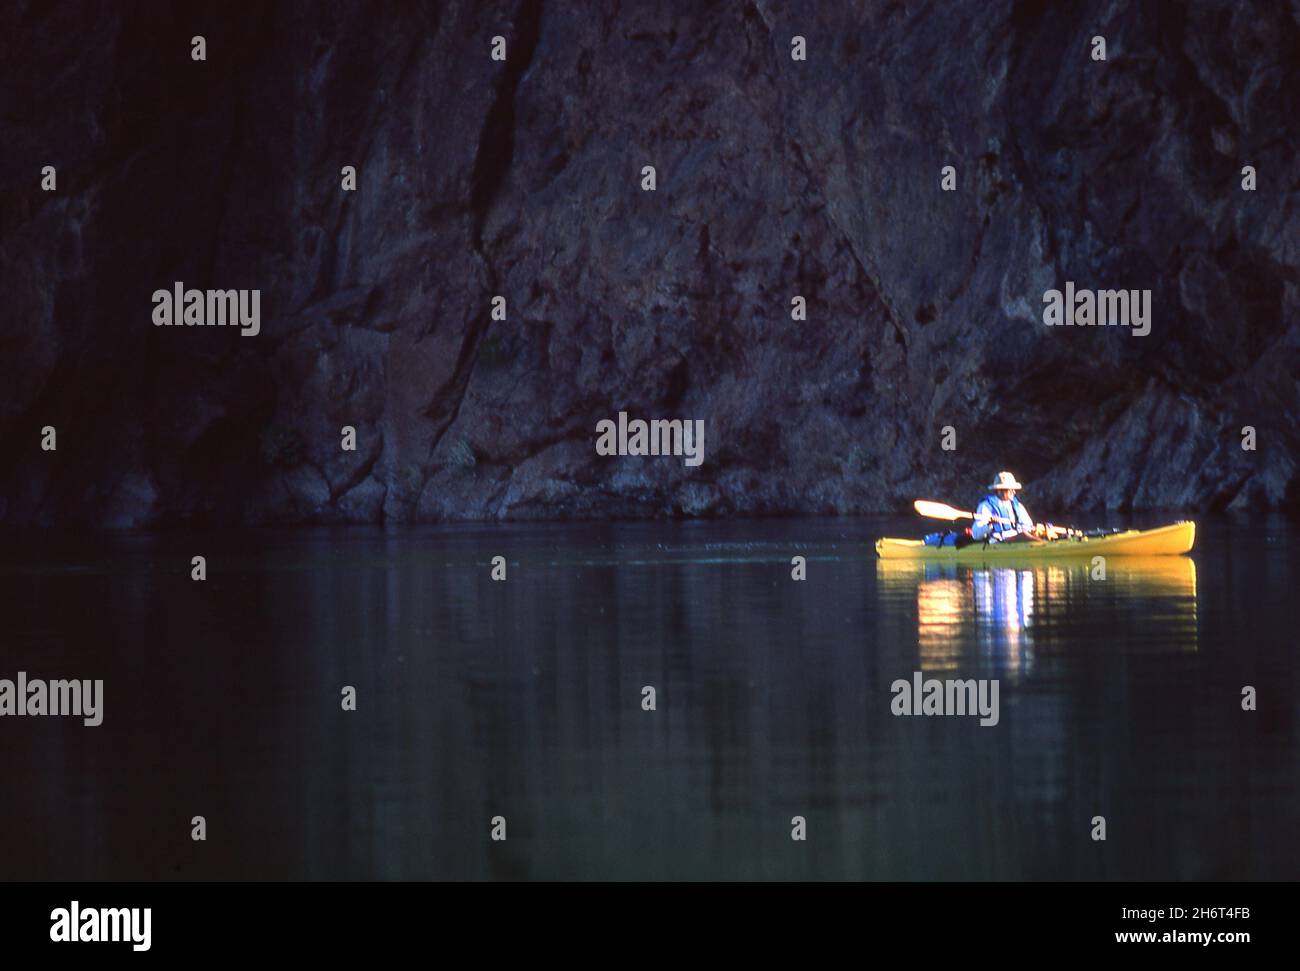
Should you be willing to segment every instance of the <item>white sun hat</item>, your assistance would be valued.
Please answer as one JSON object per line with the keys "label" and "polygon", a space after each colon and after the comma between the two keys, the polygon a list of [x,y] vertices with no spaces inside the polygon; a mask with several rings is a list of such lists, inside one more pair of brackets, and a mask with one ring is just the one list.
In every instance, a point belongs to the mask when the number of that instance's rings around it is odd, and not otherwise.
{"label": "white sun hat", "polygon": [[1018,482],[1013,474],[1008,471],[1000,471],[993,482],[987,487],[994,491],[1005,489],[1019,490],[1023,488],[1022,484]]}

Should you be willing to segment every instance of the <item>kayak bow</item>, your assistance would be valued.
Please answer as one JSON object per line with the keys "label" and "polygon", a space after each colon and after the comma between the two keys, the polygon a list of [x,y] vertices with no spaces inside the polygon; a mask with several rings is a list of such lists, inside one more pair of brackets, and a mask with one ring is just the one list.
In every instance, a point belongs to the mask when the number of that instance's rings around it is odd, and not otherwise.
{"label": "kayak bow", "polygon": [[919,559],[949,561],[986,561],[1004,559],[1038,560],[1101,555],[1145,556],[1186,554],[1192,550],[1195,537],[1195,522],[1181,521],[1170,525],[1144,530],[1129,530],[1101,536],[1053,540],[995,543],[974,542],[962,547],[927,546],[920,540],[879,538],[874,546],[881,559]]}

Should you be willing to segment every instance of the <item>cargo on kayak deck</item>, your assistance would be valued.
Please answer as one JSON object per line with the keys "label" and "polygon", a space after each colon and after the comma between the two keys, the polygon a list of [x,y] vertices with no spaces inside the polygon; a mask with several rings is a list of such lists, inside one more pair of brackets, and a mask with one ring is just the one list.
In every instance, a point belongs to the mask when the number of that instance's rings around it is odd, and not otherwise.
{"label": "cargo on kayak deck", "polygon": [[960,548],[976,541],[972,539],[970,529],[963,530],[948,530],[926,534],[923,541],[926,546],[937,547],[951,547]]}
{"label": "cargo on kayak deck", "polygon": [[925,540],[882,538],[876,541],[875,548],[878,555],[885,559],[925,559],[975,561],[1019,558],[1031,560],[1106,555],[1130,555],[1135,556],[1178,555],[1190,552],[1195,540],[1195,522],[1182,521],[1170,525],[1144,530],[1128,530],[1106,534],[1049,540],[1033,540],[997,543],[970,542],[962,545],[960,538],[939,545],[931,545]]}

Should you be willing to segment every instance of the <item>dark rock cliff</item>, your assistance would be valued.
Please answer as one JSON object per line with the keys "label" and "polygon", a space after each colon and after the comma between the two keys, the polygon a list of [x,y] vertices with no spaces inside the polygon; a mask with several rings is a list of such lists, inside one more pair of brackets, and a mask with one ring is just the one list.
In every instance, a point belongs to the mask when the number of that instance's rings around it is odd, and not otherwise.
{"label": "dark rock cliff", "polygon": [[[0,22],[0,296],[0,523],[131,525],[177,521],[292,522],[860,512],[898,507],[918,494],[968,503],[998,467],[1015,470],[1032,508],[1284,506],[1298,504],[1300,184],[1300,6],[1277,3],[1085,3],[1044,9],[1028,2],[813,4],[785,2],[110,5],[41,2],[8,4]],[[706,420],[705,463],[596,456],[595,423],[618,414]],[[151,293],[177,281],[196,288],[261,288],[262,332],[151,326]],[[1042,293],[1070,280],[1080,287],[1151,289],[1152,332],[1044,326]],[[358,191],[340,191],[341,166],[357,166]],[[57,166],[57,192],[39,190],[43,165]],[[642,165],[657,167],[657,191],[640,190]],[[942,166],[956,167],[958,191],[940,191]],[[357,451],[340,450],[341,426],[356,426]],[[791,36],[807,38],[808,61],[791,60]],[[491,37],[507,38],[507,61],[490,60]],[[191,60],[191,36],[205,36],[207,62]],[[490,319],[493,295],[507,298],[507,321]],[[808,320],[791,320],[792,296],[807,298]],[[45,425],[57,428],[57,452],[40,450]],[[1241,190],[1245,164],[1257,168],[1258,191]],[[1106,37],[1107,61],[1090,57],[1093,35]],[[1256,428],[1257,450],[1242,450],[1242,426]],[[943,426],[956,429],[956,451],[940,448]]]}

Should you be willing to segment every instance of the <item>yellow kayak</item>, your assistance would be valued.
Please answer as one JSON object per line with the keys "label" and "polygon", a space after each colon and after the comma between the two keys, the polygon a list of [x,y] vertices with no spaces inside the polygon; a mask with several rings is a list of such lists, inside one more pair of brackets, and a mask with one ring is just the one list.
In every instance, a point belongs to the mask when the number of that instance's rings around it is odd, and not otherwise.
{"label": "yellow kayak", "polygon": [[997,544],[971,543],[963,547],[947,547],[927,546],[920,540],[879,538],[874,546],[881,559],[900,559],[942,561],[983,562],[1005,559],[1038,560],[1101,555],[1145,556],[1178,555],[1191,552],[1195,537],[1195,522],[1182,521],[1170,525],[1144,530],[1131,530],[1095,537],[1021,541]]}

